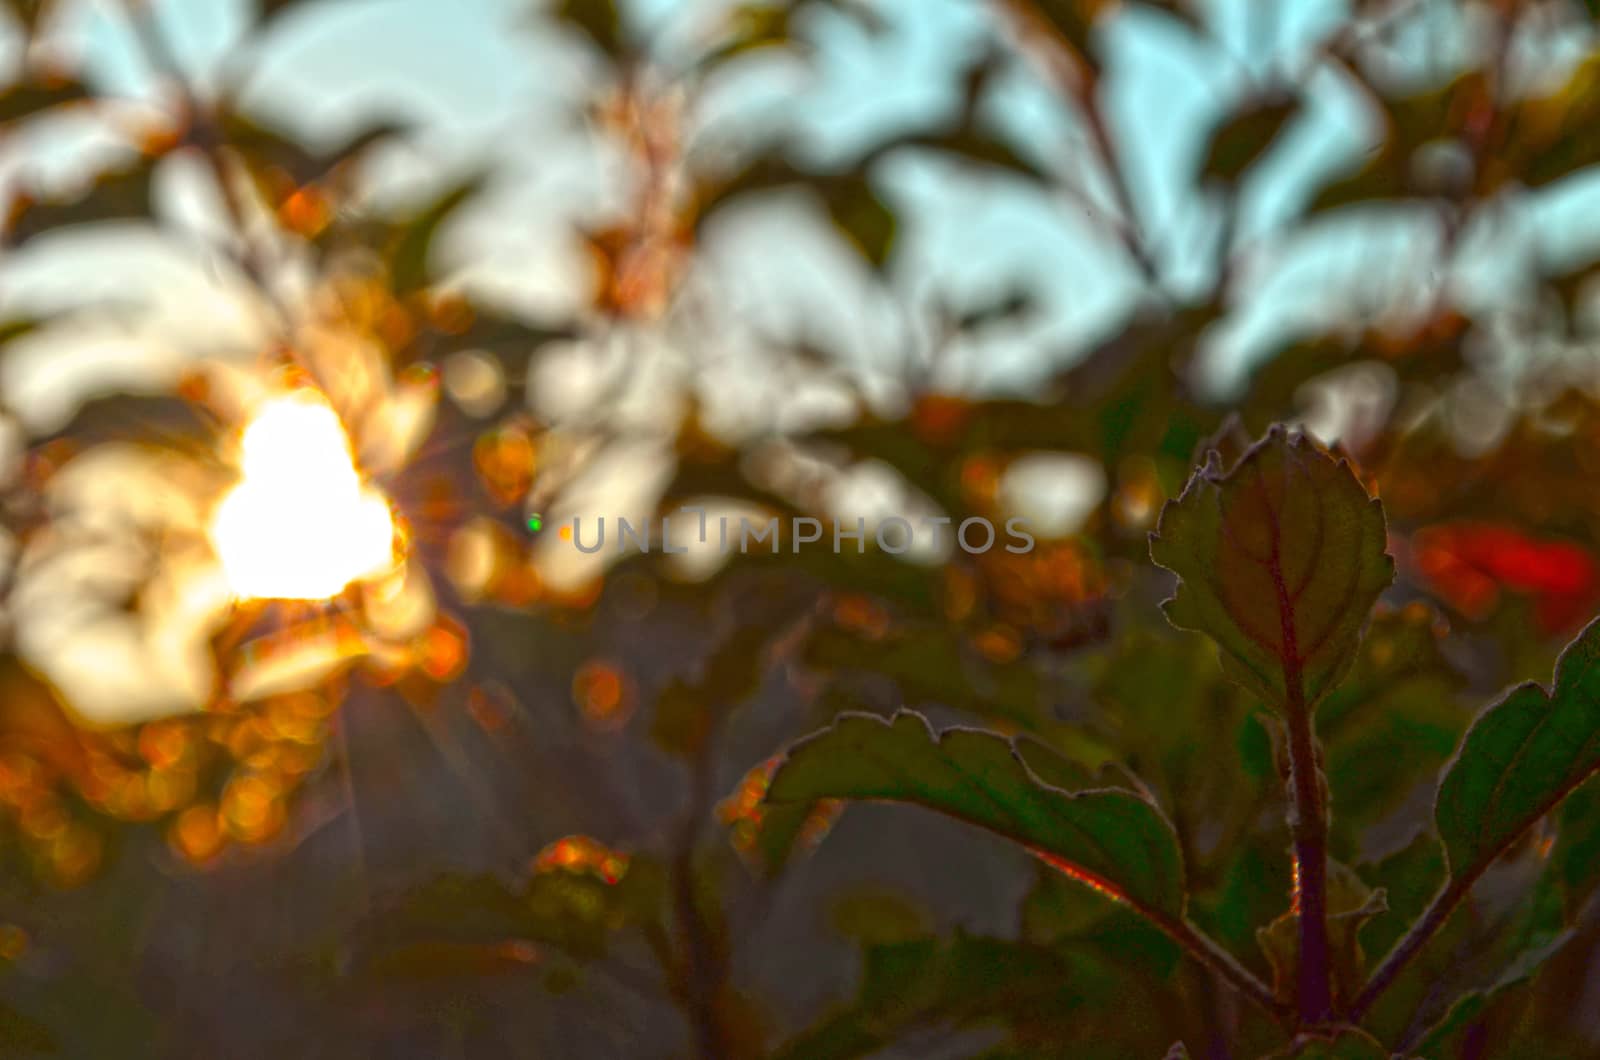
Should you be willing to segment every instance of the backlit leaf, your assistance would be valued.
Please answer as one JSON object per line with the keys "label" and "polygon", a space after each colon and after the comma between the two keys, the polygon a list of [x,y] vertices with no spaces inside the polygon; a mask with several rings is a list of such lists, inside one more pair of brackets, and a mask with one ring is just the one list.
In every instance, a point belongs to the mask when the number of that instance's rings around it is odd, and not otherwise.
{"label": "backlit leaf", "polygon": [[1469,879],[1497,857],[1522,833],[1600,768],[1600,622],[1591,623],[1561,654],[1550,691],[1532,682],[1517,687],[1475,720],[1440,784],[1434,816],[1454,879]]}
{"label": "backlit leaf", "polygon": [[1224,669],[1230,677],[1273,706],[1295,701],[1314,706],[1349,669],[1371,606],[1393,577],[1393,563],[1385,551],[1385,527],[1381,509],[1347,466],[1304,437],[1277,426],[1229,471],[1214,457],[1194,474],[1179,499],[1167,503],[1150,545],[1153,561],[1179,575],[1178,591],[1165,605],[1167,616],[1177,627],[1206,633],[1221,646]]}
{"label": "backlit leaf", "polygon": [[798,742],[788,751],[769,788],[768,799],[777,802],[830,798],[876,799],[914,803],[969,822],[1012,839],[1072,877],[1150,914],[1171,920],[1183,917],[1185,904],[1182,862],[1171,827],[1157,808],[1139,794],[1117,788],[1069,792],[1045,784],[1024,757],[1051,755],[1040,744],[1028,743],[1027,750],[995,733],[953,728],[937,735],[921,715],[902,710],[891,719],[850,713],[840,715],[833,726]]}

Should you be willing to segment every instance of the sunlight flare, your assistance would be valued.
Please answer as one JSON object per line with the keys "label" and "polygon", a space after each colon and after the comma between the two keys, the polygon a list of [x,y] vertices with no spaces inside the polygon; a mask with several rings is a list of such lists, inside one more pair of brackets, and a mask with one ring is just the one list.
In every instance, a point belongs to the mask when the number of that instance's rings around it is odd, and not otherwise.
{"label": "sunlight flare", "polygon": [[351,583],[390,570],[395,562],[394,523],[388,502],[376,490],[364,485],[354,465],[350,441],[336,413],[313,391],[301,391],[265,402],[244,431],[240,444],[241,482],[219,503],[210,533],[232,592],[241,598],[314,600],[335,596]]}

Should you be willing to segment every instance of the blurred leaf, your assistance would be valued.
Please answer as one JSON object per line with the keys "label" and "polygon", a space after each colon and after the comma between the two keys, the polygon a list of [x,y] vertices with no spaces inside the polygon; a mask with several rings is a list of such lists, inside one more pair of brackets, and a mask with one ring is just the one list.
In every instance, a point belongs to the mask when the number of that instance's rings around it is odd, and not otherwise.
{"label": "blurred leaf", "polygon": [[803,188],[818,198],[835,227],[876,268],[883,268],[891,252],[898,225],[894,212],[873,189],[868,173],[879,152],[873,151],[845,167],[818,172],[796,162],[790,145],[778,144],[749,158],[736,171],[716,180],[707,180],[699,190],[695,213],[697,229],[704,226],[717,212],[751,195],[784,189]]}
{"label": "blurred leaf", "polygon": [[1351,664],[1372,604],[1393,578],[1393,563],[1385,552],[1385,527],[1381,508],[1347,467],[1304,437],[1276,427],[1229,471],[1214,457],[1192,477],[1181,498],[1167,502],[1150,545],[1153,561],[1179,575],[1178,592],[1164,605],[1168,617],[1177,627],[1206,633],[1219,644],[1227,675],[1276,708],[1293,701],[1313,707],[1338,683]]}
{"label": "blurred leaf", "polygon": [[1473,71],[1438,87],[1408,96],[1376,100],[1389,124],[1383,143],[1374,148],[1354,170],[1321,187],[1307,206],[1307,213],[1314,214],[1349,205],[1377,200],[1400,200],[1419,195],[1437,194],[1441,189],[1418,186],[1416,178],[1418,171],[1414,163],[1418,150],[1432,141],[1449,140],[1465,112],[1464,103],[1480,97],[1484,89],[1480,71]]}
{"label": "blurred leaf", "polygon": [[495,877],[444,876],[406,894],[374,914],[361,931],[366,962],[375,972],[405,970],[415,957],[451,951],[461,957],[460,969],[482,971],[528,963],[513,952],[493,949],[507,943],[528,942],[552,946],[579,960],[595,960],[606,954],[611,936],[622,929],[653,924],[664,906],[665,882],[663,871],[654,863],[635,855],[620,878],[614,883],[586,871],[536,871],[514,887]]}
{"label": "blurred leaf", "polygon": [[[1542,952],[1570,936],[1570,930],[1562,917],[1562,894],[1550,882],[1546,863],[1536,849],[1524,848],[1519,855],[1505,858],[1490,870],[1482,886],[1463,897],[1467,908],[1448,918],[1371,1008],[1363,1024],[1384,1039],[1401,1040],[1444,1018],[1456,999],[1465,995],[1494,989],[1499,979],[1526,960],[1542,961],[1550,954]],[[1386,886],[1397,884],[1402,889],[1391,892],[1396,911],[1428,905],[1444,877],[1442,853],[1432,838],[1420,837],[1411,847],[1392,856],[1368,874]],[[1374,933],[1397,937],[1405,926],[1399,917],[1383,916],[1369,926]]]}
{"label": "blurred leaf", "polygon": [[1215,651],[1203,638],[1155,630],[1130,630],[1119,638],[1100,664],[1100,674],[1092,686],[1092,698],[1105,712],[1105,724],[1123,761],[1156,787],[1168,805],[1183,805],[1185,814],[1206,817],[1218,798],[1230,803],[1241,794],[1242,777],[1219,767],[1233,751],[1238,727],[1249,712],[1244,697],[1216,675]]}
{"label": "blurred leaf", "polygon": [[559,0],[550,12],[556,18],[581,31],[607,56],[614,60],[622,58],[626,49],[621,15],[616,0]]}
{"label": "blurred leaf", "polygon": [[113,393],[108,395],[91,397],[81,403],[67,425],[36,441],[36,445],[65,438],[86,446],[104,442],[125,441],[157,442],[177,446],[206,441],[214,437],[215,425],[198,405],[182,398],[164,394]]}
{"label": "blurred leaf", "polygon": [[929,929],[927,912],[907,898],[892,891],[869,888],[858,888],[834,899],[830,911],[830,922],[837,932],[862,944],[880,946],[912,941],[926,937]]}
{"label": "blurred leaf", "polygon": [[1254,438],[1246,428],[1242,418],[1237,411],[1230,411],[1214,432],[1199,442],[1191,459],[1191,464],[1198,465],[1206,464],[1208,453],[1215,451],[1224,467],[1232,467],[1246,454],[1254,442]]}
{"label": "blurred leaf", "polygon": [[703,69],[713,68],[737,57],[761,50],[791,46],[800,43],[793,37],[793,22],[798,6],[792,3],[746,2],[740,4],[727,14],[725,24],[726,38],[699,61]]}
{"label": "blurred leaf", "polygon": [[470,308],[471,322],[464,327],[446,330],[436,327],[419,330],[410,344],[395,353],[396,364],[404,365],[419,361],[441,361],[451,353],[479,349],[492,356],[501,366],[507,387],[514,393],[525,389],[531,364],[544,347],[555,342],[576,339],[580,332],[575,322],[523,320],[496,308],[485,306],[474,306]]}
{"label": "blurred leaf", "polygon": [[1442,1019],[1423,1034],[1414,1047],[1418,1056],[1463,1055],[1463,1044],[1455,1040],[1496,1001],[1511,991],[1531,980],[1545,962],[1571,939],[1572,932],[1563,932],[1541,945],[1519,953],[1492,983],[1482,988],[1470,991],[1456,1000]]}
{"label": "blurred leaf", "polygon": [[650,734],[661,748],[684,757],[693,757],[725,715],[754,695],[768,674],[766,648],[770,640],[795,617],[795,612],[780,602],[748,617],[701,661],[694,676],[671,680],[658,696]]}
{"label": "blurred leaf", "polygon": [[1513,146],[1519,156],[1507,171],[1520,183],[1537,188],[1564,178],[1600,162],[1600,146],[1583,133],[1600,120],[1600,59],[1592,55],[1576,67],[1568,81],[1551,95],[1522,101],[1515,109],[1515,128],[1519,135]]}
{"label": "blurred leaf", "polygon": [[17,339],[33,333],[45,325],[48,321],[42,318],[27,316],[0,320],[0,347]]}
{"label": "blurred leaf", "polygon": [[1024,322],[1036,314],[1040,308],[1036,296],[1028,289],[1016,288],[1005,291],[997,297],[976,304],[953,315],[953,325],[958,331],[965,332],[979,331],[987,328]]}
{"label": "blurred leaf", "polygon": [[819,186],[828,213],[839,230],[874,267],[881,270],[886,266],[893,246],[898,224],[895,213],[872,188],[865,175],[861,174],[827,181]]}
{"label": "blurred leaf", "polygon": [[877,1053],[906,1031],[930,1020],[954,1027],[1060,1024],[1078,1007],[1070,964],[1051,950],[1022,943],[960,934],[949,940],[921,939],[868,948],[860,991],[852,1005],[822,1021],[820,1025],[781,1046],[774,1055],[785,1060],[841,1060]]}
{"label": "blurred leaf", "polygon": [[158,158],[143,156],[124,168],[101,173],[83,194],[71,199],[37,199],[25,192],[15,199],[5,226],[5,241],[9,246],[16,247],[45,232],[79,224],[149,218],[151,213],[151,188]]}
{"label": "blurred leaf", "polygon": [[430,282],[429,261],[434,242],[441,228],[456,212],[486,187],[486,177],[473,175],[455,184],[412,218],[401,226],[389,252],[391,282],[396,293],[403,294],[422,288]]}
{"label": "blurred leaf", "polygon": [[1236,182],[1251,165],[1265,153],[1299,109],[1298,100],[1283,96],[1265,95],[1249,102],[1218,125],[1213,131],[1200,169],[1201,179],[1218,181],[1229,184]]}
{"label": "blurred leaf", "polygon": [[1028,6],[1044,19],[1055,32],[1081,56],[1086,57],[1090,54],[1090,36],[1095,22],[1102,11],[1112,5],[1103,0],[1036,0]]}
{"label": "blurred leaf", "polygon": [[220,119],[222,136],[227,143],[237,149],[248,166],[260,178],[272,176],[275,169],[288,177],[293,188],[300,188],[321,180],[340,167],[354,161],[370,149],[407,134],[409,126],[401,121],[376,121],[352,132],[332,147],[320,150],[309,148],[292,135],[262,123],[235,109],[225,108]]}
{"label": "blurred leaf", "polygon": [[1001,170],[1043,185],[1052,184],[1054,177],[1015,149],[997,134],[981,127],[975,121],[945,132],[914,135],[901,140],[901,145],[930,149],[954,156],[958,159],[988,168]]}
{"label": "blurred leaf", "polygon": [[[275,24],[286,15],[294,11],[308,6],[307,0],[257,0],[257,10],[256,24],[258,33]],[[311,4],[313,8],[319,5]]]}
{"label": "blurred leaf", "polygon": [[773,779],[767,798],[776,803],[823,798],[880,799],[915,803],[1009,837],[1075,879],[1170,924],[1184,915],[1183,868],[1171,827],[1151,803],[1131,791],[1108,789],[1069,793],[1043,783],[1031,759],[1044,769],[1055,756],[1036,743],[1015,744],[996,734],[952,728],[937,736],[922,716],[903,710],[890,719],[864,714],[840,714],[834,725],[791,746]]}
{"label": "blurred leaf", "polygon": [[1357,204],[1402,199],[1408,189],[1401,177],[1404,171],[1390,159],[1388,152],[1380,150],[1353,172],[1345,175],[1323,186],[1312,198],[1307,207],[1307,213],[1315,214]]}
{"label": "blurred leaf", "polygon": [[1515,689],[1475,719],[1440,784],[1434,818],[1446,848],[1452,881],[1470,882],[1524,832],[1600,768],[1600,621],[1588,626],[1562,653],[1550,691],[1530,682]]}
{"label": "blurred leaf", "polygon": [[779,875],[796,854],[814,847],[834,824],[843,806],[835,800],[823,800],[813,803],[768,804],[764,800],[777,759],[772,758],[748,771],[734,791],[717,805],[716,816],[729,830],[729,838],[733,845],[756,872],[769,878]]}
{"label": "blurred leaf", "polygon": [[906,705],[916,708],[936,703],[994,720],[1002,719],[1029,729],[1038,728],[1045,718],[1044,684],[1026,659],[1003,665],[988,663],[964,645],[960,631],[943,624],[889,633],[884,641],[864,640],[833,627],[819,630],[807,639],[805,661],[825,673],[874,673],[894,681]]}
{"label": "blurred leaf", "polygon": [[1361,930],[1360,941],[1365,952],[1375,955],[1386,953],[1425,909],[1444,881],[1446,872],[1442,847],[1434,836],[1427,832],[1419,832],[1407,845],[1364,867],[1363,876],[1375,887],[1384,890],[1388,909],[1365,923]]}
{"label": "blurred leaf", "polygon": [[1440,619],[1432,610],[1418,603],[1399,611],[1381,609],[1373,616],[1348,677],[1325,699],[1319,710],[1318,726],[1334,807],[1331,829],[1340,854],[1349,855],[1359,848],[1364,828],[1399,808],[1424,777],[1431,778],[1452,753],[1467,722],[1466,711],[1457,704],[1456,693],[1464,682],[1440,651]]}
{"label": "blurred leaf", "polygon": [[40,80],[27,80],[15,82],[0,90],[0,130],[11,123],[41,116],[44,112],[92,99],[93,95],[88,86],[73,77],[63,76]]}
{"label": "blurred leaf", "polygon": [[1196,921],[1234,952],[1245,953],[1260,949],[1256,934],[1260,925],[1271,922],[1283,909],[1283,896],[1291,892],[1292,886],[1290,859],[1283,850],[1280,835],[1274,834],[1270,838],[1263,836],[1244,843],[1226,859],[1223,874],[1213,894],[1196,893],[1193,903]]}
{"label": "blurred leaf", "polygon": [[31,1019],[8,1004],[0,1001],[0,1048],[6,1056],[59,1055],[60,1051],[54,1036],[47,1027]]}
{"label": "blurred leaf", "polygon": [[29,39],[35,34],[45,15],[55,8],[54,0],[3,0],[5,8],[10,12],[24,32]]}

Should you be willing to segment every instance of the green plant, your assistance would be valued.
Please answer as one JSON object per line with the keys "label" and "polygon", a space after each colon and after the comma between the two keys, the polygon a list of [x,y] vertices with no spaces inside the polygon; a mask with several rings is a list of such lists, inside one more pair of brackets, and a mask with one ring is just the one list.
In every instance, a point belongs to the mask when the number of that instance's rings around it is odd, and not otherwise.
{"label": "green plant", "polygon": [[[1252,696],[1283,763],[1295,880],[1290,911],[1257,935],[1277,980],[1269,985],[1191,920],[1183,854],[1167,808],[1122,765],[1071,757],[1037,739],[959,728],[936,733],[918,713],[840,715],[831,727],[793,745],[775,773],[766,800],[779,805],[824,799],[883,800],[916,804],[979,826],[1020,844],[1042,862],[1136,914],[1293,1037],[1283,1056],[1388,1056],[1371,1031],[1393,1030],[1395,1016],[1377,1010],[1482,877],[1600,767],[1600,623],[1589,626],[1563,653],[1551,687],[1523,684],[1484,710],[1468,730],[1439,780],[1433,815],[1434,836],[1376,877],[1396,889],[1412,922],[1377,962],[1363,959],[1363,928],[1388,909],[1383,886],[1371,887],[1329,854],[1329,792],[1314,719],[1355,663],[1371,610],[1393,577],[1382,511],[1349,466],[1302,436],[1276,427],[1226,468],[1216,449],[1165,510],[1151,539],[1151,558],[1179,578],[1165,612],[1173,626],[1206,634],[1216,644],[1225,675]],[[1403,1032],[1395,1048],[1429,1057],[1468,1022],[1494,990],[1526,977],[1565,935],[1514,923],[1527,946],[1505,956],[1495,984],[1453,999],[1435,1025]],[[1429,887],[1435,892],[1419,911],[1413,907]],[[1538,894],[1517,906],[1539,907]]]}

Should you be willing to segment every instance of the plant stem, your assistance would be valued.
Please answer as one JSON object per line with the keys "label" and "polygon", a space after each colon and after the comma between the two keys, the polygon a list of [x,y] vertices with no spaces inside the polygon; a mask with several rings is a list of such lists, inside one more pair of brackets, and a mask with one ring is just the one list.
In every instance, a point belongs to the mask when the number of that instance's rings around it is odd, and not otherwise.
{"label": "plant stem", "polygon": [[1288,684],[1287,730],[1290,765],[1290,826],[1293,839],[1299,952],[1297,986],[1297,1008],[1302,1024],[1315,1024],[1327,1020],[1331,1014],[1330,951],[1327,934],[1327,823],[1316,759],[1316,747],[1311,712],[1304,700],[1298,672]]}
{"label": "plant stem", "polygon": [[1347,1014],[1352,1023],[1361,1020],[1380,994],[1390,985],[1414,956],[1445,922],[1463,897],[1469,892],[1476,876],[1469,879],[1452,880],[1436,894],[1423,914],[1412,926],[1374,971]]}

